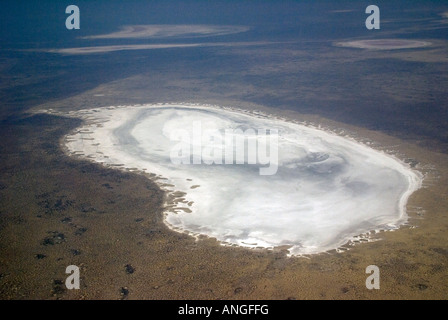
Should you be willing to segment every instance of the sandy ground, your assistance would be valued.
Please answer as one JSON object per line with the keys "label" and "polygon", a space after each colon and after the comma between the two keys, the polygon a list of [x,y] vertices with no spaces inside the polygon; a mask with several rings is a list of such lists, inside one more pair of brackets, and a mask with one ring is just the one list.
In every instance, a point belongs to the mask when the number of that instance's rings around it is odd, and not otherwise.
{"label": "sandy ground", "polygon": [[[342,127],[353,135],[371,140],[377,148],[398,154],[402,159],[409,159],[425,176],[424,187],[412,195],[408,204],[409,224],[397,231],[378,234],[375,238],[381,240],[360,244],[345,250],[306,257],[287,258],[285,251],[252,250],[234,247],[223,247],[213,239],[196,240],[188,235],[171,231],[163,224],[161,206],[164,194],[152,182],[140,175],[104,168],[98,165],[70,158],[63,153],[60,144],[62,136],[80,123],[76,120],[46,115],[34,115],[27,118],[19,118],[7,125],[1,127],[0,194],[0,299],[446,299],[448,286],[448,155],[434,152],[380,133],[340,124],[314,116],[307,116],[307,120],[335,128]],[[79,266],[81,273],[81,290],[67,290],[64,284],[66,277],[65,268],[72,264]],[[368,290],[365,285],[366,276],[365,270],[368,265],[377,265],[380,270],[380,290]],[[280,115],[299,118],[298,113],[285,111]]]}

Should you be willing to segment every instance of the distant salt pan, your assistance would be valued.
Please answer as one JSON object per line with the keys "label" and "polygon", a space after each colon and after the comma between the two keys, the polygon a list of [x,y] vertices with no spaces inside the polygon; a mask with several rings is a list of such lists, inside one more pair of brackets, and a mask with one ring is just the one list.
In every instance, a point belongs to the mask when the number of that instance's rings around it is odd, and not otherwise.
{"label": "distant salt pan", "polygon": [[75,54],[80,55],[102,53],[113,52],[118,51],[141,50],[167,49],[172,48],[183,48],[196,47],[201,45],[199,44],[145,44],[141,45],[120,45],[102,46],[80,47],[71,48],[51,49],[45,50],[50,53],[69,54]]}
{"label": "distant salt pan", "polygon": [[[193,235],[204,235],[215,238],[225,244],[234,244],[245,247],[288,247],[291,255],[312,254],[338,248],[359,235],[375,230],[388,230],[396,228],[407,221],[406,204],[409,196],[421,186],[421,175],[393,157],[350,139],[316,128],[248,112],[208,106],[176,105],[144,105],[84,110],[68,114],[86,120],[84,126],[66,137],[65,146],[76,156],[109,165],[120,165],[124,168],[149,172],[155,177],[161,188],[168,191],[165,215],[165,223],[175,230],[187,231]],[[200,121],[210,129],[221,131],[238,128],[265,128],[278,130],[279,159],[277,174],[270,176],[262,176],[250,165],[176,165],[170,161],[170,152],[177,142],[169,140],[171,133],[178,127],[189,131],[194,121]]]}
{"label": "distant salt pan", "polygon": [[412,40],[400,39],[376,39],[374,40],[361,40],[353,41],[339,42],[335,43],[336,46],[345,47],[349,47],[365,49],[382,50],[388,50],[407,49],[424,47],[432,45],[427,41]]}
{"label": "distant salt pan", "polygon": [[192,38],[216,36],[220,36],[244,32],[249,30],[249,27],[244,26],[222,25],[131,25],[122,27],[120,31],[107,34],[87,36],[81,38],[86,39],[135,39],[158,38]]}
{"label": "distant salt pan", "polygon": [[223,43],[215,42],[206,43],[170,44],[152,44],[130,45],[119,45],[99,46],[79,47],[67,48],[49,49],[45,49],[42,51],[67,55],[82,55],[104,53],[114,52],[118,51],[141,50],[149,50],[168,49],[183,48],[206,47],[228,47],[249,46],[272,45],[278,44],[279,43],[271,42],[256,41],[254,42],[221,42]]}

